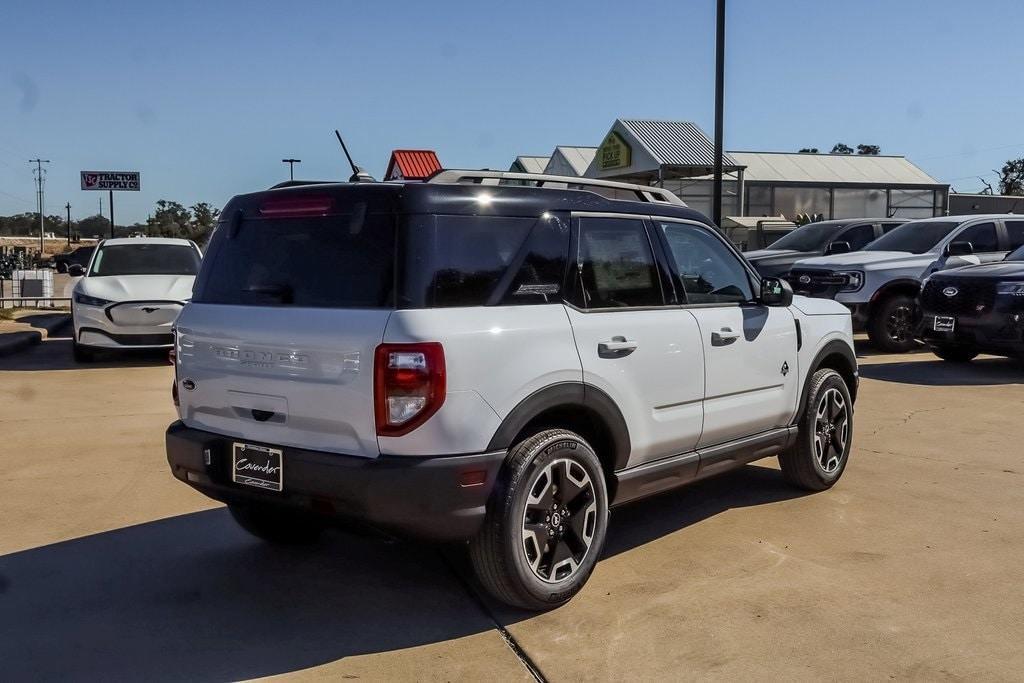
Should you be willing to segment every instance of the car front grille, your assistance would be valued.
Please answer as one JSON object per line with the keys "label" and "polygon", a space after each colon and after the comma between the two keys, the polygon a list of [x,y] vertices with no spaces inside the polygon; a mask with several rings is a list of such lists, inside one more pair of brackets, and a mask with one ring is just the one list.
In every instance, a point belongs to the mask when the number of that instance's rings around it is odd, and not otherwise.
{"label": "car front grille", "polygon": [[995,302],[996,288],[997,282],[993,279],[945,278],[932,276],[921,292],[921,304],[923,309],[931,314],[966,316],[977,316],[991,310]]}
{"label": "car front grille", "polygon": [[791,270],[787,278],[794,292],[820,298],[833,298],[847,282],[846,276],[828,271],[802,270],[795,270]]}

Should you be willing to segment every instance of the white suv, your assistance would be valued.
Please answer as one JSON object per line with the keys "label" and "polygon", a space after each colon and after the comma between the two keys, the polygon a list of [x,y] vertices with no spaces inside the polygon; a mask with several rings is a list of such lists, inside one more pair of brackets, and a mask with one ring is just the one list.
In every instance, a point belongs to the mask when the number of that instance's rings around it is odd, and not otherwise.
{"label": "white suv", "polygon": [[311,541],[326,524],[349,519],[412,537],[469,543],[471,560],[483,585],[504,602],[539,610],[566,602],[583,586],[601,553],[611,507],[778,454],[785,477],[804,489],[823,490],[839,480],[850,452],[857,373],[849,312],[834,301],[796,298],[780,279],[761,279],[708,221],[665,190],[607,182],[515,174],[444,171],[425,184],[308,184],[235,197],[225,208],[188,304],[176,323],[175,397],[180,417],[166,432],[168,459],[175,477],[227,505],[235,519],[254,535],[276,542]]}

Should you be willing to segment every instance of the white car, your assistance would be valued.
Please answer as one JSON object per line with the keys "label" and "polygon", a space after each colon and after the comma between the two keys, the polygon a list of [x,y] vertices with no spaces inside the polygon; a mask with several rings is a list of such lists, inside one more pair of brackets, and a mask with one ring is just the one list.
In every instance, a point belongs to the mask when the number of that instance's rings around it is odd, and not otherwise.
{"label": "white car", "polygon": [[311,542],[325,525],[353,519],[415,538],[468,542],[475,573],[491,594],[512,605],[543,610],[564,603],[583,586],[601,553],[611,508],[768,457],[779,455],[783,477],[805,489],[821,491],[838,482],[850,455],[857,370],[849,312],[835,301],[797,297],[781,279],[760,277],[711,223],[664,189],[595,180],[477,171],[444,171],[425,183],[310,184],[232,198],[206,253],[194,295],[175,324],[175,398],[180,419],[166,431],[168,462],[175,477],[227,506],[242,528],[273,543]]}
{"label": "white car", "polygon": [[166,238],[105,239],[98,246],[86,268],[74,265],[69,268],[70,275],[83,275],[73,289],[72,300],[73,341],[75,359],[83,362],[91,360],[96,350],[171,348],[173,341],[172,326],[186,300],[191,297],[193,283],[201,261],[201,251],[191,240]]}

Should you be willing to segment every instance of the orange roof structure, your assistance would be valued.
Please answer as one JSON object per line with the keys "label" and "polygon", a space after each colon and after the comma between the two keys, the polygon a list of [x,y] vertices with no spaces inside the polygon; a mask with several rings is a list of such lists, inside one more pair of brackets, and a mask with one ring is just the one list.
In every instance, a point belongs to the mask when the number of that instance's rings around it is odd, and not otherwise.
{"label": "orange roof structure", "polygon": [[441,165],[435,152],[431,150],[394,150],[388,165],[384,180],[423,180],[442,169]]}

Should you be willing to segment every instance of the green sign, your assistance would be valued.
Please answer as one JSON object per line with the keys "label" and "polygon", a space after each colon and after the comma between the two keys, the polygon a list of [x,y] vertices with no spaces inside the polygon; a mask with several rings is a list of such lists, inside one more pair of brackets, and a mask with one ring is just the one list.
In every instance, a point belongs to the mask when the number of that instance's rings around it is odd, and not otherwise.
{"label": "green sign", "polygon": [[629,167],[631,163],[631,148],[616,132],[610,131],[599,147],[597,154],[599,169],[605,170]]}

